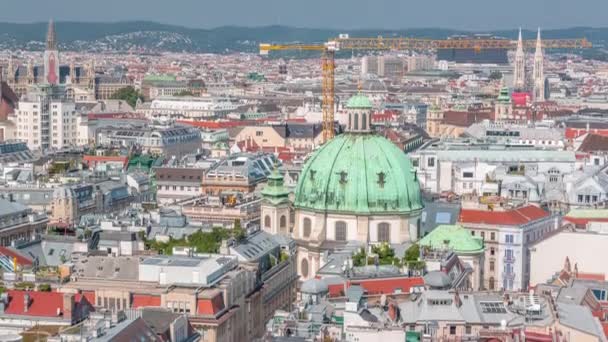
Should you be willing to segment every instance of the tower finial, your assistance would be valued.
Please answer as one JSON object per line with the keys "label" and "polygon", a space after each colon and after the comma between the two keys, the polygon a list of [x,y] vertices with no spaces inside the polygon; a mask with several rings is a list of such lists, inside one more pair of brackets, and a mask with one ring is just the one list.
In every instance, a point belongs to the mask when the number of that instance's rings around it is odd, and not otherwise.
{"label": "tower finial", "polygon": [[51,18],[49,21],[47,33],[46,46],[47,50],[55,50],[57,49],[56,42],[56,35],[54,22]]}

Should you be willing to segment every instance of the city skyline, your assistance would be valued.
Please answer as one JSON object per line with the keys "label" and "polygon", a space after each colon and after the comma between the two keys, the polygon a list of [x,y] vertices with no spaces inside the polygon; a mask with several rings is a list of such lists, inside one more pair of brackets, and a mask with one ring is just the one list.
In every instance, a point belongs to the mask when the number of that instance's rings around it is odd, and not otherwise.
{"label": "city skyline", "polygon": [[[348,29],[371,29],[441,28],[467,30],[495,30],[522,27],[531,29],[539,26],[547,29],[579,26],[606,27],[602,14],[608,11],[608,3],[595,0],[585,0],[577,2],[563,0],[530,2],[514,0],[497,8],[496,4],[477,0],[456,3],[442,0],[433,0],[422,3],[408,3],[396,0],[383,0],[371,3],[361,0],[341,0],[325,3],[319,0],[288,4],[275,0],[267,0],[255,3],[238,0],[231,0],[212,4],[189,0],[182,0],[179,6],[154,0],[134,0],[127,3],[114,0],[98,3],[63,0],[51,2],[36,0],[26,0],[18,3],[5,3],[0,18],[1,22],[29,23],[46,21],[50,18],[60,21],[91,22],[111,22],[141,20],[198,28],[212,28],[224,26],[239,26],[252,27],[274,25],[309,28]],[[590,7],[595,9],[591,14],[584,9]],[[30,12],[28,8],[38,8]]]}

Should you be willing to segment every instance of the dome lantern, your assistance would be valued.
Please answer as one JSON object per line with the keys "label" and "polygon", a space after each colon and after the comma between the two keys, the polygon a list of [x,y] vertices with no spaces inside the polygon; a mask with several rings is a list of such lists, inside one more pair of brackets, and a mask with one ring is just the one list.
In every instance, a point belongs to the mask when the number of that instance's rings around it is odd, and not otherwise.
{"label": "dome lantern", "polygon": [[348,123],[346,131],[350,133],[371,133],[372,131],[371,123],[372,113],[372,103],[367,97],[359,93],[348,100],[346,106],[348,113]]}

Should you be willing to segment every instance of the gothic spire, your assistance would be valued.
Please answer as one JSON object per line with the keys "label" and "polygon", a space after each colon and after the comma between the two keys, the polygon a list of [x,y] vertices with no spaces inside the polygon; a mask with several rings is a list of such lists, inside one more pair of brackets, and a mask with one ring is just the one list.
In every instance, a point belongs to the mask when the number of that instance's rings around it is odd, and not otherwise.
{"label": "gothic spire", "polygon": [[542,50],[542,44],[541,35],[540,26],[538,29],[537,35],[536,48],[536,52],[537,54],[541,52]]}
{"label": "gothic spire", "polygon": [[519,31],[519,33],[517,47],[517,51],[523,51],[523,46],[522,31],[520,26]]}
{"label": "gothic spire", "polygon": [[51,19],[48,24],[47,37],[46,46],[47,50],[57,50],[55,26],[53,20]]}

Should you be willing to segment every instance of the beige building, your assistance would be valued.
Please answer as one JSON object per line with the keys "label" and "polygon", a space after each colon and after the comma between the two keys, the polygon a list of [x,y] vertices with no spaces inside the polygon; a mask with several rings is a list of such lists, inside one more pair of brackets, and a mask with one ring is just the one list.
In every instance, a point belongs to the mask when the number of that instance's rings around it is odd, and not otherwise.
{"label": "beige building", "polygon": [[287,124],[260,126],[248,126],[240,128],[233,139],[238,142],[245,141],[251,141],[261,148],[286,148],[302,150],[312,150],[321,144],[322,140],[322,126],[318,124],[285,123]]}

